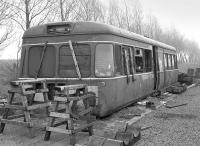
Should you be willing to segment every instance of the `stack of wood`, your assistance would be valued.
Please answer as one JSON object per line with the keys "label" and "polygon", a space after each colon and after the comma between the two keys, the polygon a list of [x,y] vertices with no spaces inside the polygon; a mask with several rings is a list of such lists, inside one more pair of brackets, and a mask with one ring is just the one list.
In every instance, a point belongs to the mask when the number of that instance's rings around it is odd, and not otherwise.
{"label": "stack of wood", "polygon": [[124,122],[119,122],[118,124],[117,122],[118,128],[110,127],[105,128],[100,130],[101,129],[95,129],[94,131],[94,135],[89,138],[89,142],[88,142],[87,146],[131,146],[135,143],[140,139],[141,135],[140,130],[141,132],[141,128],[130,126],[128,126],[128,124]]}

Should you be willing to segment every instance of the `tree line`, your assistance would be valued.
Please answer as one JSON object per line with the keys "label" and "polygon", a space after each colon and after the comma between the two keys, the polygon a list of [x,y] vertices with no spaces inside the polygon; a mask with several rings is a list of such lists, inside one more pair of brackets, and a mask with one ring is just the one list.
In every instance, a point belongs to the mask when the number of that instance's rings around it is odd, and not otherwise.
{"label": "tree line", "polygon": [[[173,46],[177,49],[178,53],[178,60],[179,64],[187,62],[194,63],[198,63],[199,61],[200,50],[198,44],[193,41],[188,39],[178,31],[174,28],[170,28],[167,30],[163,30],[157,18],[151,15],[147,16],[144,13],[141,4],[139,0],[109,0],[107,4],[102,0],[0,0],[0,29],[3,32],[0,36],[0,51],[6,48],[6,47],[11,41],[13,37],[18,36],[22,37],[23,32],[33,26],[42,24],[44,23],[62,21],[95,21],[113,25],[130,31],[162,42]],[[19,39],[19,45],[21,40]]]}

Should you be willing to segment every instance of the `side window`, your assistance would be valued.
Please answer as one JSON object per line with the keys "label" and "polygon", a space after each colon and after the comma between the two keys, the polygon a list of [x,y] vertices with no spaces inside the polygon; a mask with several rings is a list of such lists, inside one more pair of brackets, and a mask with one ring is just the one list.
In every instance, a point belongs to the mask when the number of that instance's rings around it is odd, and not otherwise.
{"label": "side window", "polygon": [[129,53],[129,47],[127,46],[123,46],[123,57],[124,61],[123,59],[124,67],[124,71],[126,75],[129,75],[130,73],[130,53],[129,55],[130,51]]}
{"label": "side window", "polygon": [[175,67],[175,60],[174,55],[171,55],[172,59],[172,69],[176,68]]}
{"label": "side window", "polygon": [[113,45],[111,44],[99,44],[96,46],[95,59],[95,75],[98,77],[106,77],[113,76],[114,72],[114,60]]}
{"label": "side window", "polygon": [[145,48],[144,53],[144,71],[147,72],[151,72],[152,70],[152,51],[150,50],[146,50]]}
{"label": "side window", "polygon": [[168,55],[166,54],[164,54],[164,63],[165,69],[168,69]]}
{"label": "side window", "polygon": [[136,73],[142,73],[144,68],[143,65],[144,67],[143,56],[143,50],[140,48],[135,48],[135,59],[136,69]]}
{"label": "side window", "polygon": [[175,69],[178,69],[177,61],[177,57],[178,56],[174,55],[174,59]]}
{"label": "side window", "polygon": [[122,49],[120,45],[115,45],[115,52],[114,50],[115,54],[115,69],[116,75],[123,75],[123,64],[122,60],[123,58],[122,53]]}
{"label": "side window", "polygon": [[168,63],[169,67],[168,65],[169,69],[172,69],[172,61],[171,56],[172,55],[168,54]]}

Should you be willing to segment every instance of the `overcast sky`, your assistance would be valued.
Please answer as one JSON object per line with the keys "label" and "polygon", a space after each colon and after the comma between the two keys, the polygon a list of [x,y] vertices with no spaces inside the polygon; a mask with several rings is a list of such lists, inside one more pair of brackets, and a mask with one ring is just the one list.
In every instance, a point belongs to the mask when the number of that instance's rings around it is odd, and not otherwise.
{"label": "overcast sky", "polygon": [[[146,15],[151,15],[156,16],[159,22],[163,28],[175,27],[176,29],[180,31],[180,33],[185,35],[185,37],[189,39],[194,40],[200,45],[200,0],[139,0],[142,6],[143,11],[145,16]],[[0,59],[15,58],[16,58],[16,49],[15,45],[12,45],[6,49],[3,53]],[[102,1],[108,2],[108,0],[104,0]]]}

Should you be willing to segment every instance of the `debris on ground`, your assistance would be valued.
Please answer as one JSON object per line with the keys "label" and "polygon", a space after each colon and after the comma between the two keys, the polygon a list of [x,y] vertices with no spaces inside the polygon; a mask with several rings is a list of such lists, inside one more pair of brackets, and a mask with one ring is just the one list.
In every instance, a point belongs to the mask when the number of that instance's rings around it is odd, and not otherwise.
{"label": "debris on ground", "polygon": [[185,73],[180,73],[178,76],[178,82],[181,82],[179,83],[184,84],[185,83],[187,85],[191,85],[193,82],[194,77],[189,75]]}
{"label": "debris on ground", "polygon": [[140,139],[141,135],[141,127],[136,127],[130,126],[125,122],[119,121],[112,124],[108,125],[102,129],[94,129],[94,135],[89,138],[88,146],[125,146],[132,145],[138,141]]}
{"label": "debris on ground", "polygon": [[173,85],[167,88],[166,91],[170,93],[176,94],[180,94],[187,90],[187,85],[185,84],[177,84]]}
{"label": "debris on ground", "polygon": [[167,102],[165,105],[165,107],[169,108],[173,108],[181,106],[184,106],[188,104],[189,103],[185,102],[180,101],[182,102],[178,101],[180,102],[176,101],[170,100],[172,101]]}

